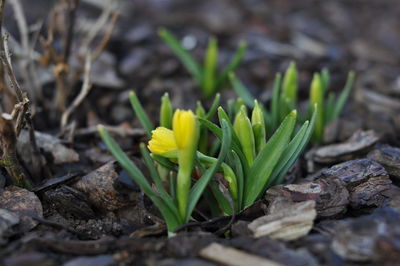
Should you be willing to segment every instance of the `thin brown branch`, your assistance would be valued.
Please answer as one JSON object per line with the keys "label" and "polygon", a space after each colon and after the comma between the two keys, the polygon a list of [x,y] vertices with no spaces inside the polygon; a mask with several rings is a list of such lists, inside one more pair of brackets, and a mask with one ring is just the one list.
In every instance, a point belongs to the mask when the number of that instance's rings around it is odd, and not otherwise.
{"label": "thin brown branch", "polygon": [[81,104],[86,97],[90,91],[91,87],[90,81],[91,59],[91,57],[89,53],[86,57],[84,70],[84,74],[83,83],[80,92],[77,97],[76,97],[68,108],[63,112],[61,120],[61,129],[62,133],[64,131],[68,121],[69,116],[73,113],[76,108]]}
{"label": "thin brown branch", "polygon": [[102,52],[108,43],[115,28],[116,23],[119,16],[119,13],[114,12],[112,15],[111,20],[104,34],[102,39],[99,44],[94,50],[92,54],[93,61],[97,59],[98,57]]}

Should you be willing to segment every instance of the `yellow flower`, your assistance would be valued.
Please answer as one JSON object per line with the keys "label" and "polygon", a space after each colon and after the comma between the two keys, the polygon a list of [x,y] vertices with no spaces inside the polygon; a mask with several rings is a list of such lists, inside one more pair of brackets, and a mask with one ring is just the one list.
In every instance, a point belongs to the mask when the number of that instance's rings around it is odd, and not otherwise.
{"label": "yellow flower", "polygon": [[197,148],[193,147],[197,142],[198,136],[198,132],[197,120],[193,112],[189,110],[189,111],[178,110],[174,113],[173,122],[173,131],[175,135],[176,144],[179,149],[186,149],[189,147]]}
{"label": "yellow flower", "polygon": [[152,131],[152,137],[148,144],[148,147],[150,151],[154,154],[160,155],[169,158],[177,158],[178,153],[178,149],[175,138],[175,135],[173,131],[164,127],[159,127]]}

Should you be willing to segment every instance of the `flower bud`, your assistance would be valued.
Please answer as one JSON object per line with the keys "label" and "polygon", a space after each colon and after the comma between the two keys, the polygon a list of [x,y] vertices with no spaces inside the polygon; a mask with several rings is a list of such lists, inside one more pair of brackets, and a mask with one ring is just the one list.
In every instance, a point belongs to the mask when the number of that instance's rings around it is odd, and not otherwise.
{"label": "flower bud", "polygon": [[171,129],[172,125],[173,109],[168,93],[165,93],[161,99],[160,118],[160,126],[170,129]]}
{"label": "flower bud", "polygon": [[246,114],[246,110],[245,106],[242,106],[236,116],[233,127],[236,134],[240,142],[245,156],[250,166],[253,163],[255,154],[255,145],[254,136],[251,123],[249,119]]}
{"label": "flower bud", "polygon": [[313,134],[313,136],[314,140],[319,141],[321,140],[323,136],[324,126],[323,102],[324,98],[323,91],[323,84],[320,75],[317,73],[315,73],[311,84],[310,93],[310,108],[313,112],[315,104],[318,106],[317,113],[315,128]]}
{"label": "flower bud", "polygon": [[[283,98],[289,99],[289,103],[295,104],[297,100],[297,95],[298,79],[298,75],[295,63],[291,61],[290,65],[285,73],[283,83]],[[295,106],[290,106],[291,109]]]}
{"label": "flower bud", "polygon": [[254,135],[255,143],[256,153],[260,152],[261,150],[264,146],[266,142],[266,131],[265,126],[264,115],[262,110],[256,99],[255,102],[253,110],[251,119],[252,127]]}

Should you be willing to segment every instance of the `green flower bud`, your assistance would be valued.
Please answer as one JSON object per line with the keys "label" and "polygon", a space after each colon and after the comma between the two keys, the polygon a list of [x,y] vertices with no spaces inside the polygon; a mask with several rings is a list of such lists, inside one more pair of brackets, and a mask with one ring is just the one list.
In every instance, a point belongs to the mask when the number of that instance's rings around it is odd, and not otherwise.
{"label": "green flower bud", "polygon": [[245,103],[242,98],[239,97],[239,99],[238,97],[235,103],[235,113],[236,115],[239,111],[240,113],[241,108],[244,107],[245,107],[244,109],[246,116],[248,115],[247,110]]}
{"label": "green flower bud", "polygon": [[255,104],[253,110],[251,120],[254,135],[255,143],[256,153],[260,152],[264,146],[266,142],[266,131],[265,126],[264,115],[262,110],[257,100],[255,100]]}
{"label": "green flower bud", "polygon": [[[291,62],[290,65],[285,73],[283,83],[283,97],[287,99],[292,103],[290,104],[295,104],[297,100],[298,77],[296,66],[294,62]],[[291,109],[295,106],[290,106]]]}
{"label": "green flower bud", "polygon": [[318,107],[315,128],[313,134],[313,136],[314,140],[318,141],[322,140],[322,139],[324,132],[324,116],[323,111],[324,95],[323,91],[324,89],[322,81],[320,75],[317,73],[315,73],[311,84],[310,91],[310,108],[313,112],[314,111],[314,107],[316,103]]}
{"label": "green flower bud", "polygon": [[160,118],[160,126],[163,127],[170,129],[171,129],[172,125],[173,109],[168,93],[165,93],[161,99]]}
{"label": "green flower bud", "polygon": [[236,116],[233,127],[235,132],[238,137],[242,147],[245,156],[250,166],[253,163],[255,154],[255,143],[253,131],[251,123],[249,119],[246,114],[246,110],[245,106],[242,106]]}

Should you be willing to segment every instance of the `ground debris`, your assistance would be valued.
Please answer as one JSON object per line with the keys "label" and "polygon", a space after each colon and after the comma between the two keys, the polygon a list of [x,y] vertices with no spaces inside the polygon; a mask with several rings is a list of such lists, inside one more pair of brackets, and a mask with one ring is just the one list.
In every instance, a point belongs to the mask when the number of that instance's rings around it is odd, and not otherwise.
{"label": "ground debris", "polygon": [[372,160],[377,162],[384,166],[389,175],[390,175],[399,180],[400,180],[400,148],[393,147],[386,145],[378,145],[378,146],[369,153],[368,153],[367,157]]}
{"label": "ground debris", "polygon": [[10,211],[19,216],[20,222],[17,229],[22,232],[26,232],[34,228],[38,223],[36,220],[32,219],[32,217],[43,217],[43,212],[42,205],[38,197],[34,193],[22,188],[13,186],[10,186],[5,189],[0,191],[0,208]]}
{"label": "ground debris", "polygon": [[316,203],[316,210],[319,218],[338,216],[337,215],[345,213],[349,202],[349,193],[344,184],[339,178],[322,178],[314,181],[301,184],[280,185],[270,188],[266,193],[266,200],[269,201],[271,206],[274,206],[275,202],[279,202],[282,198],[286,198],[296,202],[302,202],[310,200],[314,200]]}
{"label": "ground debris", "polygon": [[365,207],[381,207],[387,198],[382,193],[392,187],[392,183],[384,167],[379,164],[368,159],[357,159],[335,165],[321,173],[320,179],[331,178],[337,178],[343,181],[350,194],[350,204],[352,208],[357,209]]}
{"label": "ground debris", "polygon": [[16,225],[20,222],[20,220],[19,216],[12,212],[5,209],[0,209],[0,245],[2,245],[6,243],[8,237],[12,234],[13,228]]}
{"label": "ground debris", "polygon": [[361,155],[366,154],[371,147],[380,139],[375,132],[371,130],[367,131],[358,131],[354,133],[350,139],[343,143],[327,145],[328,146],[323,146],[312,151],[311,156],[312,160],[318,163],[332,163],[339,162],[355,158]]}
{"label": "ground debris", "polygon": [[294,240],[308,234],[312,227],[317,214],[315,207],[315,201],[311,200],[296,203],[290,200],[284,199],[272,203],[269,210],[269,214],[258,218],[249,224],[248,227],[253,233],[255,237],[270,236],[270,237],[285,240]]}
{"label": "ground debris", "polygon": [[119,182],[118,183],[120,169],[118,169],[117,163],[112,161],[106,164],[84,176],[74,184],[71,186],[79,190],[87,195],[88,199],[92,205],[101,210],[112,211],[116,210],[128,205],[133,202],[129,197],[128,193],[123,194],[118,190],[117,190]]}
{"label": "ground debris", "polygon": [[340,256],[347,260],[361,262],[374,262],[374,265],[396,265],[400,258],[399,252],[398,237],[400,233],[399,218],[400,220],[400,212],[395,210],[386,208],[377,211],[373,214],[356,218],[347,219],[336,228],[332,245],[333,250]]}
{"label": "ground debris", "polygon": [[282,264],[275,262],[271,260],[254,255],[248,253],[231,247],[227,247],[217,243],[213,243],[203,249],[199,253],[201,257],[226,265],[234,266],[249,265],[272,266],[282,266]]}
{"label": "ground debris", "polygon": [[[44,154],[50,157],[49,161],[55,164],[60,164],[78,162],[79,160],[79,154],[72,149],[68,148],[57,138],[51,135],[39,132],[35,132],[36,141],[39,149],[43,150]],[[22,161],[29,163],[31,159],[31,155],[26,153],[27,150],[29,150],[29,135],[27,131],[22,131],[19,137],[17,145],[18,152],[22,157]]]}

